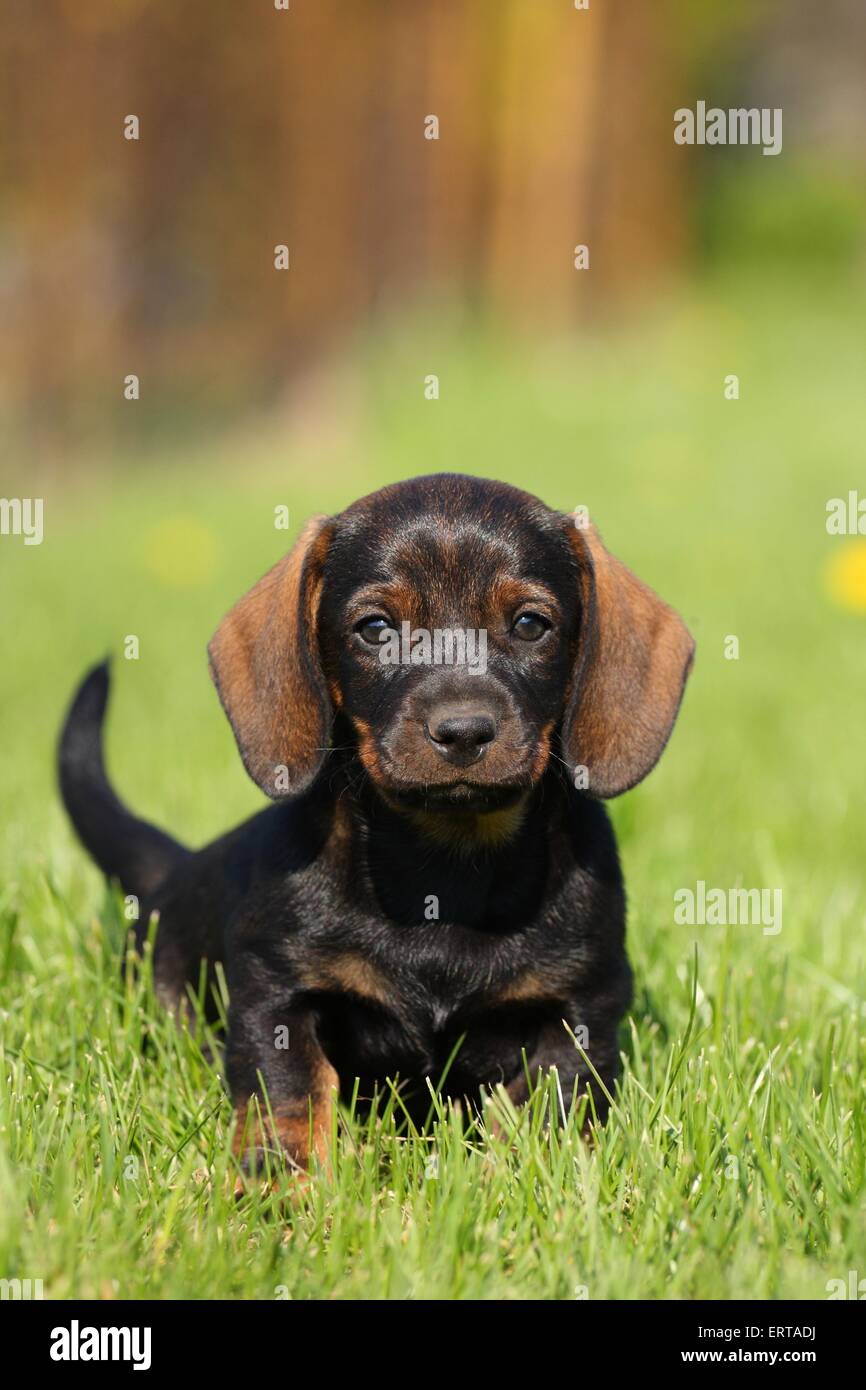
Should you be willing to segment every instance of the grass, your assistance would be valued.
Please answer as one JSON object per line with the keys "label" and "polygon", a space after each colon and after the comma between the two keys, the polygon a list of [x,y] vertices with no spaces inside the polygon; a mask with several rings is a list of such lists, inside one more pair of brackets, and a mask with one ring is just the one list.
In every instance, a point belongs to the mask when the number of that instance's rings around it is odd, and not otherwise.
{"label": "grass", "polygon": [[[41,1279],[48,1297],[495,1299],[827,1298],[827,1280],[866,1274],[864,1055],[864,774],[859,700],[866,675],[865,613],[856,606],[863,541],[826,535],[825,503],[862,479],[862,290],[825,291],[813,300],[791,284],[744,283],[671,299],[631,326],[516,354],[433,321],[382,337],[368,357],[325,385],[319,405],[280,428],[204,446],[193,460],[173,457],[45,480],[45,544],[0,540],[4,632],[0,885],[0,1277]],[[611,1119],[592,1146],[541,1121],[558,1100],[552,1079],[521,1116],[499,1108],[503,1137],[468,1133],[436,1105],[427,1134],[408,1131],[393,1095],[371,1123],[344,1114],[333,1174],[288,1208],[256,1188],[232,1198],[231,1111],[200,1031],[179,1035],[155,1009],[147,980],[120,979],[121,909],[73,841],[56,800],[51,762],[55,730],[78,673],[107,650],[117,658],[107,752],[123,797],[192,844],[204,842],[258,806],[208,682],[203,647],[221,613],[287,546],[273,509],[288,504],[293,532],[310,511],[329,511],[389,479],[445,467],[506,478],[567,509],[587,503],[612,549],[684,613],[698,640],[698,662],[671,747],[649,780],[613,806],[630,897],[629,936],[637,997],[622,1034],[624,1074]],[[783,929],[675,925],[673,893],[697,883],[783,889]],[[824,570],[848,555],[847,607],[830,598]],[[740,375],[740,400],[725,401],[721,383],[730,371]],[[440,372],[441,400],[424,401],[423,377]],[[122,659],[127,636],[139,637],[139,660]],[[725,659],[728,636],[739,637],[739,659]]]}

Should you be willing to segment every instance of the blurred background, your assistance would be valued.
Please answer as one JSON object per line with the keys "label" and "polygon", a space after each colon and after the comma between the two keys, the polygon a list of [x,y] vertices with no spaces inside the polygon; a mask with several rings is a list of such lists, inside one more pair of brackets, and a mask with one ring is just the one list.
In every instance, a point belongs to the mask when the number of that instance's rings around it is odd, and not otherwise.
{"label": "blurred background", "polygon": [[[108,755],[127,799],[196,844],[256,805],[207,679],[204,645],[222,613],[281,554],[310,512],[336,510],[389,480],[447,468],[505,478],[564,509],[587,505],[611,548],[684,613],[698,640],[697,665],[676,737],[655,776],[615,808],[626,854],[641,854],[634,907],[669,927],[672,888],[693,880],[795,885],[804,947],[818,963],[828,938],[811,930],[834,903],[836,973],[852,923],[863,923],[858,825],[866,808],[861,735],[851,697],[865,676],[866,538],[827,535],[826,502],[865,485],[863,384],[866,259],[866,11],[857,0],[606,1],[578,11],[569,0],[431,0],[427,3],[231,0],[7,0],[0,44],[0,394],[2,495],[44,498],[44,543],[0,536],[4,732],[2,861],[9,894],[34,862],[91,904],[98,880],[73,846],[55,799],[51,761],[55,730],[79,672],[107,651],[116,657]],[[673,112],[697,104],[784,109],[783,150],[676,145]],[[128,635],[139,637],[138,660],[123,659]],[[275,268],[276,247],[288,248],[289,269]],[[577,246],[588,247],[589,268],[575,268]]]}
{"label": "blurred background", "polygon": [[[632,318],[648,296],[669,293],[671,279],[746,264],[763,277],[782,271],[797,293],[830,268],[837,276],[862,266],[864,130],[866,126],[866,13],[857,0],[731,0],[713,7],[688,0],[615,0],[577,12],[571,0],[431,0],[427,4],[295,0],[282,12],[268,0],[241,7],[229,0],[41,0],[7,0],[2,39],[0,258],[2,414],[25,459],[111,452],[258,423],[274,408],[354,412],[345,377],[325,388],[317,372],[365,355],[372,335],[421,313],[464,331],[492,331],[515,347],[563,333],[582,342],[605,317]],[[701,98],[714,106],[784,107],[784,154],[766,159],[754,148],[686,148],[673,144],[672,112]],[[425,360],[423,337],[405,365],[407,385],[438,364]],[[141,404],[131,409],[122,389],[127,372],[140,376]],[[574,271],[576,244],[589,246],[590,271]],[[289,248],[290,270],[273,267],[277,244]],[[128,114],[139,118],[138,139],[124,138]],[[427,116],[438,119],[438,139],[425,138]]]}

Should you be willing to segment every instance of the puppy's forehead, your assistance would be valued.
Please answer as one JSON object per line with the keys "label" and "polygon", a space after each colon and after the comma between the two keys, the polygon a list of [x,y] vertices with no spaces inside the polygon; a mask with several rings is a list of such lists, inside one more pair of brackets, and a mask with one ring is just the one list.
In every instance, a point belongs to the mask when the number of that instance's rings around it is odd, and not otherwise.
{"label": "puppy's forehead", "polygon": [[562,517],[529,494],[505,485],[459,475],[435,475],[386,488],[358,501],[339,516],[328,568],[330,578],[344,593],[363,584],[400,580],[424,593],[433,585],[453,590],[478,589],[504,575],[561,583],[568,575],[570,551],[564,537]]}

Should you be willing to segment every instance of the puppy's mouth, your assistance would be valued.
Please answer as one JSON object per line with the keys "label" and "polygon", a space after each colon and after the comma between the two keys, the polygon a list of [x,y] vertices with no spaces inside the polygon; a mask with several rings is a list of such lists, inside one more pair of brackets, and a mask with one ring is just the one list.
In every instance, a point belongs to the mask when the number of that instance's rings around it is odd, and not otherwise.
{"label": "puppy's mouth", "polygon": [[387,801],[399,809],[450,812],[463,811],[474,815],[506,809],[515,805],[527,794],[526,784],[508,783],[484,784],[466,780],[444,783],[379,787],[380,792]]}
{"label": "puppy's mouth", "polygon": [[446,752],[436,748],[429,736],[419,738],[414,728],[411,738],[377,739],[367,724],[354,720],[359,758],[375,791],[392,809],[444,818],[468,819],[488,816],[520,806],[543,774],[549,751],[549,728],[536,740],[516,737],[513,730],[506,736],[482,744],[479,754],[467,765],[454,757],[448,740],[442,739]]}

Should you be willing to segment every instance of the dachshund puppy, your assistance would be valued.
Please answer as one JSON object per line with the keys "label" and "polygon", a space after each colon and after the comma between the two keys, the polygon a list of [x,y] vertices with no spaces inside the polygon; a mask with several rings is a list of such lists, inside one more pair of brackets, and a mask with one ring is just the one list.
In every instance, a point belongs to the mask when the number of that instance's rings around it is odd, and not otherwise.
{"label": "dachshund puppy", "polygon": [[[139,945],[153,911],[159,914],[153,966],[160,997],[176,1010],[202,967],[224,962],[231,997],[225,1071],[251,1149],[280,1146],[299,1169],[326,1158],[332,1091],[369,1098],[385,1078],[400,1078],[410,1113],[426,1113],[428,1076],[447,1095],[479,1104],[486,1088],[502,1082],[516,1103],[528,1098],[528,1079],[555,1065],[566,1100],[590,1087],[600,1119],[607,1102],[563,1022],[576,1032],[608,1091],[618,1071],[617,1025],[631,999],[631,975],[624,948],[625,898],[614,838],[602,800],[629,790],[654,767],[670,735],[693,658],[693,641],[679,617],[605,550],[595,530],[510,486],[461,475],[437,475],[386,487],[334,516],[310,520],[295,545],[222,620],[209,646],[211,672],[248,773],[275,804],[206,848],[193,852],[129,812],[110,789],[102,760],[101,729],[108,693],[107,668],[97,667],[78,690],[60,740],[61,793],[77,833],[103,871],[140,899]],[[251,1138],[247,1106],[266,1091]]]}

